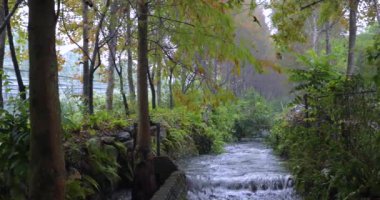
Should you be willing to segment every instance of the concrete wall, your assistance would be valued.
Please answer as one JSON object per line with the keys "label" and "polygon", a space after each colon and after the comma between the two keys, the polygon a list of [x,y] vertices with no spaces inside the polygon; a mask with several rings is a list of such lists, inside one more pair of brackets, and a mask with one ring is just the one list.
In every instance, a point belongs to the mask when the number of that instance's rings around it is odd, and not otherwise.
{"label": "concrete wall", "polygon": [[154,195],[151,200],[186,200],[187,194],[187,183],[185,173],[181,171],[174,171],[170,176],[160,188]]}

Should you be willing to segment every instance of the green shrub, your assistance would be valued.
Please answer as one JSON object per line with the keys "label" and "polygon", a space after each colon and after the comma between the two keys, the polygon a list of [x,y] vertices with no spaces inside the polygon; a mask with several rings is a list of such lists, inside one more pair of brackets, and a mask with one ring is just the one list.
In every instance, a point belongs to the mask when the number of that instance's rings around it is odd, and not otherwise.
{"label": "green shrub", "polygon": [[73,176],[70,176],[66,182],[66,195],[65,199],[70,200],[84,200],[88,199],[89,196],[93,195],[100,190],[97,182],[92,178],[90,176],[82,175],[84,176],[80,175],[77,178],[74,174]]}
{"label": "green shrub", "polygon": [[237,102],[238,107],[235,112],[239,113],[235,120],[231,119],[231,122],[233,122],[234,130],[234,137],[239,140],[244,137],[253,137],[259,135],[262,131],[270,129],[272,125],[273,121],[273,113],[272,106],[262,97],[255,92],[250,90],[243,98]]}
{"label": "green shrub", "polygon": [[[303,106],[298,107],[298,114],[292,109],[287,110],[276,118],[269,140],[279,154],[287,157],[289,167],[295,177],[297,190],[307,199],[349,199],[376,198],[380,197],[380,155],[380,131],[378,127],[380,123],[378,115],[380,111],[379,100],[379,95],[372,84],[358,77],[347,79],[338,74],[329,71],[334,69],[321,59],[313,57],[305,63],[312,69],[299,71],[293,74],[294,78],[301,83],[297,89],[298,98],[294,101],[296,105],[302,105],[302,96],[307,93],[308,105],[308,110]],[[295,114],[300,115],[296,121]],[[306,118],[306,112],[310,118]],[[317,80],[318,84],[312,82]]]}
{"label": "green shrub", "polygon": [[8,109],[12,111],[0,110],[0,182],[0,198],[11,199],[25,199],[27,193],[27,189],[28,179],[29,147],[29,138],[30,130],[28,122],[28,114],[26,102],[16,99],[12,99],[7,103],[12,106]]}
{"label": "green shrub", "polygon": [[[195,110],[189,110],[186,106],[176,107],[173,110],[160,108],[155,110],[152,114],[152,121],[161,123],[162,127],[167,129],[167,136],[163,142],[163,149],[166,153],[181,151],[187,151],[187,153],[194,154],[198,153],[202,154],[211,153],[219,153],[223,150],[224,141],[232,141],[232,124],[229,120],[229,113],[228,108],[221,106],[215,108],[210,115],[210,119],[207,123],[202,117],[202,113]],[[196,149],[193,148],[195,145]]]}
{"label": "green shrub", "polygon": [[89,163],[91,167],[91,175],[97,182],[101,184],[101,188],[109,188],[114,189],[121,177],[118,175],[118,169],[121,167],[117,161],[118,156],[118,152],[117,148],[111,145],[107,145],[103,144],[98,138],[92,138],[86,142],[86,148],[88,152]]}

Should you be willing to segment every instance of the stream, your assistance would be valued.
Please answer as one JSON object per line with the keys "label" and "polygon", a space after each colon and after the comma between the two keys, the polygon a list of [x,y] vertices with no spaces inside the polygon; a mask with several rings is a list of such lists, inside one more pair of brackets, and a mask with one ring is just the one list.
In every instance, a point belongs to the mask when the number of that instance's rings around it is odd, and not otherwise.
{"label": "stream", "polygon": [[[188,191],[188,200],[300,200],[293,188],[294,182],[291,175],[282,167],[283,161],[274,155],[271,149],[258,140],[248,141],[226,145],[224,153],[216,155],[204,155],[183,159],[177,162],[181,170],[185,171],[188,181],[189,190]],[[131,195],[130,191],[122,191],[112,196],[111,200],[126,200],[131,199]]]}
{"label": "stream", "polygon": [[217,155],[207,155],[199,156],[182,160],[178,163],[181,169],[186,172],[189,187],[188,196],[188,200],[283,200],[299,200],[293,188],[294,183],[290,174],[283,168],[281,160],[273,154],[272,150],[258,140],[244,142],[226,145],[224,153]]}

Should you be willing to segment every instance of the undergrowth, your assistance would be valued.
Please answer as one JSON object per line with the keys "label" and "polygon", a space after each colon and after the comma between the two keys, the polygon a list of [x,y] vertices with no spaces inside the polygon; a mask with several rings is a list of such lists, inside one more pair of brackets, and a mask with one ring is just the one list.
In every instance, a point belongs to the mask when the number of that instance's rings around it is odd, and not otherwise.
{"label": "undergrowth", "polygon": [[348,79],[334,70],[329,63],[328,58],[311,55],[311,57],[302,57],[303,60],[309,68],[296,70],[292,73],[292,78],[298,82],[296,93],[297,97],[293,105],[283,113],[277,116],[269,138],[270,143],[274,146],[276,152],[288,159],[288,165],[295,177],[297,190],[307,199],[313,200],[318,199],[375,199],[380,197],[380,146],[380,134],[378,113],[380,112],[378,90],[372,81],[365,81],[359,76]]}

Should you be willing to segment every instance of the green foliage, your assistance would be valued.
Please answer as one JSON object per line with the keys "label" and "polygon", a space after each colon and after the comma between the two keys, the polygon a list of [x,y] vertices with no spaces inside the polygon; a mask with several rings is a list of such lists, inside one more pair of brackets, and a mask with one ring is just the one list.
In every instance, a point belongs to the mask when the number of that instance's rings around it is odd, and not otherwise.
{"label": "green foliage", "polygon": [[264,98],[259,95],[254,91],[249,91],[241,100],[237,101],[237,115],[234,122],[234,136],[238,139],[245,137],[251,137],[256,136],[265,130],[269,130],[272,124],[272,119],[273,113],[272,106]]}
{"label": "green foliage", "polygon": [[98,109],[93,115],[87,116],[83,115],[85,108],[82,102],[82,97],[68,94],[65,94],[63,100],[61,100],[61,107],[62,125],[65,132],[65,136],[68,137],[74,133],[78,134],[82,131],[87,131],[95,134],[99,131],[110,131],[124,128],[130,126],[130,121],[127,120],[124,113],[124,109],[120,103],[120,101],[115,101],[116,105],[113,112],[107,112],[102,104],[105,104],[104,97],[97,96],[95,99],[95,105]]}
{"label": "green foliage", "polygon": [[299,62],[305,65],[300,69],[289,69],[290,75],[290,80],[297,83],[297,85],[295,88],[296,91],[301,91],[305,93],[312,92],[320,92],[325,89],[326,84],[331,81],[338,79],[340,75],[338,71],[329,64],[333,56],[318,56],[314,51],[310,51],[305,55],[299,55]]}
{"label": "green foliage", "polygon": [[[82,118],[78,112],[77,107],[72,106],[74,102],[65,101],[67,104],[62,104],[63,110],[63,122],[67,137],[65,145],[66,157],[66,162],[75,173],[69,172],[69,176],[66,182],[66,198],[72,200],[86,199],[90,196],[116,186],[117,182],[120,180],[119,173],[120,166],[117,159],[119,152],[127,152],[126,148],[122,145],[115,142],[111,145],[105,145],[97,139],[91,139],[84,145],[86,134],[76,138],[71,134],[81,130],[83,125]],[[0,195],[0,199],[26,199],[28,187],[29,141],[30,128],[28,120],[29,116],[28,107],[26,103],[17,99],[9,99],[7,110],[0,110]],[[92,124],[92,128],[113,129],[127,126],[127,122],[110,114],[100,112],[88,119]]]}
{"label": "green foliage", "polygon": [[128,126],[128,122],[125,118],[121,117],[114,116],[110,113],[105,111],[100,111],[95,114],[88,117],[84,122],[84,127],[87,127],[91,129],[100,130],[110,130],[124,128]]}
{"label": "green foliage", "polygon": [[[239,137],[236,129],[239,125],[243,131],[244,137],[250,137],[262,130],[267,129],[271,124],[271,119],[272,113],[271,106],[260,96],[255,93],[248,93],[243,100],[230,99],[212,101],[208,104],[199,100],[202,96],[194,91],[187,95],[177,95],[181,102],[182,106],[177,106],[172,110],[160,108],[152,111],[152,121],[161,123],[161,126],[167,129],[168,134],[163,143],[162,149],[167,153],[174,152],[178,153],[178,150],[188,153],[194,152],[194,147],[199,154],[214,153],[222,153],[225,142],[230,142]],[[198,103],[198,107],[194,104]]]}
{"label": "green foliage", "polygon": [[232,140],[232,136],[233,120],[230,115],[232,111],[233,106],[230,107],[226,105],[224,106],[220,106],[215,108],[210,111],[207,110],[202,113],[198,111],[190,110],[186,107],[176,107],[172,110],[166,109],[157,109],[152,114],[152,121],[161,123],[161,126],[167,129],[167,136],[163,142],[163,150],[166,152],[171,153],[177,152],[181,149],[185,153],[193,154],[197,152],[203,154],[212,152],[217,153],[221,152],[223,148],[224,142]]}
{"label": "green foliage", "polygon": [[[92,168],[91,173],[99,183],[104,183],[104,179],[108,181],[106,183],[111,185],[111,189],[115,187],[120,178],[118,174],[118,170],[120,166],[117,161],[118,153],[117,149],[114,146],[102,144],[100,140],[96,138],[91,138],[93,139],[88,140],[86,144],[87,149],[89,158],[89,162]],[[102,188],[107,188],[104,184]]]}
{"label": "green foliage", "polygon": [[300,95],[307,93],[308,99],[308,111],[304,105],[300,105],[303,101],[295,101],[299,103],[276,118],[269,140],[279,154],[288,158],[289,167],[296,179],[296,187],[305,199],[356,199],[379,196],[380,160],[378,153],[380,149],[380,131],[378,127],[380,123],[377,113],[380,111],[378,94],[372,85],[358,76],[351,79],[345,79],[335,72],[331,66],[315,65],[313,60],[307,60],[306,65],[310,68],[301,72],[297,71],[291,75],[304,86],[296,88]]}
{"label": "green foliage", "polygon": [[30,130],[28,122],[28,112],[26,103],[17,99],[12,99],[7,103],[12,106],[11,111],[3,110],[0,109],[0,199],[4,198],[7,199],[25,199],[27,192],[27,179],[28,175],[29,135]]}
{"label": "green foliage", "polygon": [[65,93],[64,100],[61,100],[61,111],[62,125],[65,132],[66,133],[77,133],[81,131],[82,125],[83,116],[81,112],[84,108],[82,105],[82,99],[78,96],[73,96]]}
{"label": "green foliage", "polygon": [[[193,60],[198,60],[201,58],[206,60],[217,59],[220,61],[228,61],[235,64],[235,68],[239,69],[242,62],[246,62],[260,69],[260,65],[252,55],[249,49],[251,46],[247,43],[238,43],[235,39],[235,25],[232,17],[229,12],[233,8],[239,10],[243,1],[230,1],[226,2],[206,1],[200,1],[184,0],[180,2],[174,1],[165,2],[171,4],[177,5],[169,9],[161,9],[159,14],[167,18],[187,22],[174,24],[169,21],[165,22],[167,34],[170,38],[172,43],[177,46],[176,59],[179,58],[184,65],[191,66],[197,64],[199,70],[203,70],[207,67]],[[254,1],[250,1],[252,11],[255,6]]]}
{"label": "green foliage", "polygon": [[[378,67],[374,67],[376,71],[374,76],[373,79],[379,87],[380,83],[380,37],[378,33],[374,38],[373,45],[368,47],[367,50],[367,58],[369,61],[369,63]],[[377,28],[380,29],[380,27]],[[379,30],[378,31],[379,33]]]}
{"label": "green foliage", "polygon": [[88,198],[86,197],[93,195],[99,188],[98,184],[94,179],[89,176],[84,175],[83,177],[79,175],[79,177],[71,176],[66,182],[66,199],[71,200],[84,200]]}
{"label": "green foliage", "polygon": [[133,166],[131,166],[131,158],[128,157],[130,153],[124,143],[119,142],[112,137],[106,136],[92,136],[91,138],[84,140],[73,137],[68,139],[65,144],[65,151],[66,164],[69,168],[68,173],[68,177],[66,181],[66,198],[75,200],[84,199],[88,199],[100,195],[104,195],[116,189],[122,181],[125,183],[132,182],[133,174]]}

